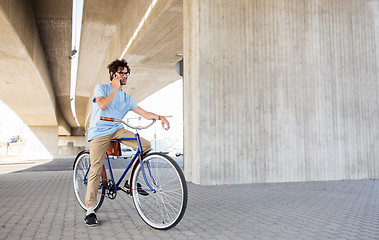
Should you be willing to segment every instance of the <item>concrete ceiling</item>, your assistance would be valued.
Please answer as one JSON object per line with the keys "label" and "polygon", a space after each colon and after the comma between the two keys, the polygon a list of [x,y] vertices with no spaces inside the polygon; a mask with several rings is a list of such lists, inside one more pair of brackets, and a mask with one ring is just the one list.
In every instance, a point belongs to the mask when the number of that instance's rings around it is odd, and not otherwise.
{"label": "concrete ceiling", "polygon": [[[0,90],[0,99],[10,106],[27,124],[43,126],[60,125],[60,134],[70,134],[72,129],[77,126],[72,114],[70,104],[70,74],[71,60],[67,57],[71,55],[72,0],[50,0],[10,1],[0,0],[0,31],[2,31],[0,54],[0,73],[2,77],[0,87],[8,91]],[[76,110],[78,121],[82,127],[88,125],[88,117],[92,108],[91,101],[93,90],[96,84],[109,82],[107,66],[113,60],[119,58],[152,1],[128,0],[84,0],[84,8],[81,38],[76,95]],[[182,59],[176,55],[183,52],[183,35],[182,0],[158,0],[150,15],[136,37],[124,58],[129,62],[132,72],[125,90],[138,102],[165,86],[179,79],[175,69],[176,62]],[[33,74],[14,79],[11,75],[15,69],[22,69],[20,73],[29,72]],[[18,98],[26,97],[29,107],[25,107],[25,102],[14,99],[16,93]],[[12,19],[12,13],[24,14],[18,19]],[[41,56],[35,56],[38,49],[35,42],[39,42]],[[31,37],[38,39],[33,42],[29,41]],[[22,91],[17,91],[13,88],[22,88]],[[5,62],[12,58],[12,63]],[[30,49],[37,49],[31,53]],[[38,121],[38,116],[43,119]],[[22,13],[18,9],[24,9]]]}

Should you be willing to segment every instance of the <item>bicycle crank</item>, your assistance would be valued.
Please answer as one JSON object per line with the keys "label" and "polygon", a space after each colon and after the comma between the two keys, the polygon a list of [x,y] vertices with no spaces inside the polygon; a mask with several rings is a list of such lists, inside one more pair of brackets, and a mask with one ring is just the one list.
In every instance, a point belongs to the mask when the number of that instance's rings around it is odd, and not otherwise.
{"label": "bicycle crank", "polygon": [[116,186],[113,180],[108,180],[107,185],[105,189],[106,190],[104,196],[105,196],[111,199],[115,199],[117,194],[117,191]]}

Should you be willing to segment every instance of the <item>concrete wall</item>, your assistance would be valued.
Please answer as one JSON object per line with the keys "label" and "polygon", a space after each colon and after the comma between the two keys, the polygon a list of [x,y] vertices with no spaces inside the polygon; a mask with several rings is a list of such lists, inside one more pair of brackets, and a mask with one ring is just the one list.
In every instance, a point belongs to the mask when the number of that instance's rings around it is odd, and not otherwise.
{"label": "concrete wall", "polygon": [[185,172],[187,179],[195,183],[211,184],[327,180],[379,178],[379,112],[378,108],[379,28],[379,0],[284,0],[280,1],[266,0],[207,1],[203,0],[184,0],[184,127]]}
{"label": "concrete wall", "polygon": [[89,149],[89,143],[87,140],[87,136],[59,136],[58,139],[58,156],[78,155],[77,154],[81,151],[87,149]]}

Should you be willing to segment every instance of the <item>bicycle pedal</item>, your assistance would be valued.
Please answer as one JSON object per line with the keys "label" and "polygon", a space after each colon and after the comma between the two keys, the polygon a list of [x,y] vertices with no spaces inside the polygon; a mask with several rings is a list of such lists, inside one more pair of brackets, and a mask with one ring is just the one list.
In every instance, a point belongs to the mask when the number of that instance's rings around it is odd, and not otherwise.
{"label": "bicycle pedal", "polygon": [[[149,193],[142,189],[142,185],[139,183],[137,183],[137,190],[139,194],[145,196],[149,195]],[[129,189],[130,185],[129,187],[128,181],[127,179],[124,185],[125,188],[128,189]]]}

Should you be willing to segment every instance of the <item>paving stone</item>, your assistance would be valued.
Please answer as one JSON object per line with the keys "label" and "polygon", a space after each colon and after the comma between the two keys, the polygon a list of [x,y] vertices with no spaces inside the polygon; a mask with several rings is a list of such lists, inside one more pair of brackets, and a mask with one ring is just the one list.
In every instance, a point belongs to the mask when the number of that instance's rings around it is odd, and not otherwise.
{"label": "paving stone", "polygon": [[[101,225],[94,228],[87,227],[83,221],[85,212],[77,203],[72,185],[72,171],[32,172],[0,174],[0,201],[2,205],[0,212],[0,239],[166,239],[349,239],[379,239],[379,181],[371,180],[285,183],[208,186],[200,186],[189,183],[189,199],[186,213],[183,219],[175,228],[165,231],[154,230],[145,224],[135,210],[132,198],[120,192],[115,200],[106,199],[97,214]],[[10,186],[19,191],[10,191]]]}

